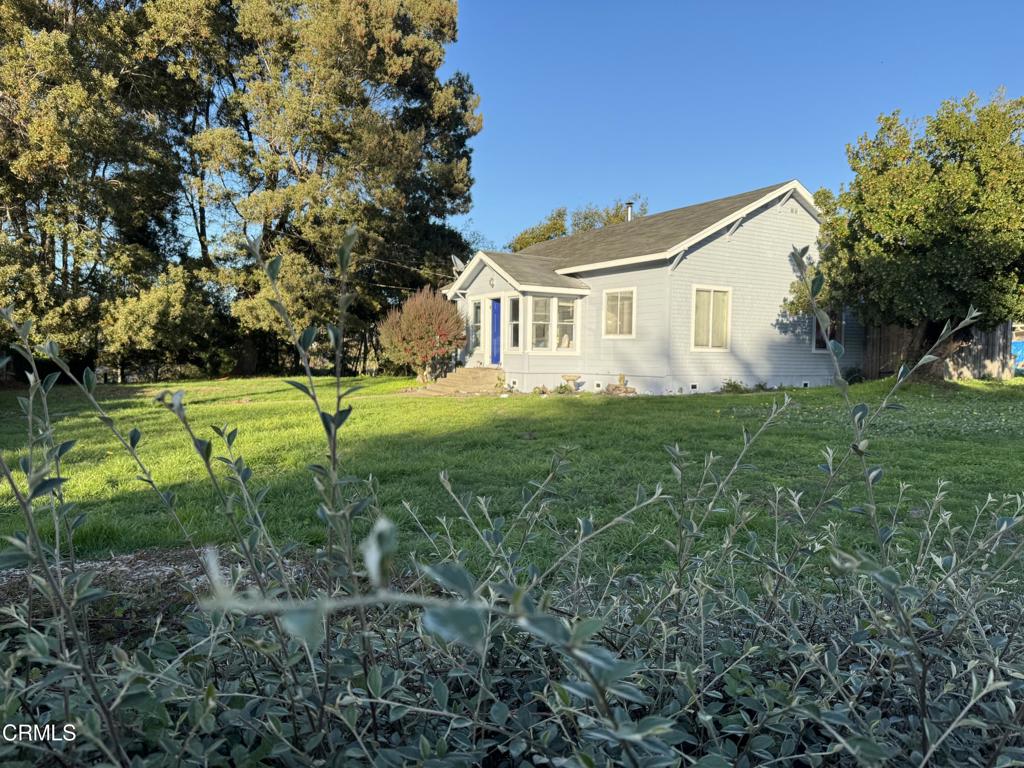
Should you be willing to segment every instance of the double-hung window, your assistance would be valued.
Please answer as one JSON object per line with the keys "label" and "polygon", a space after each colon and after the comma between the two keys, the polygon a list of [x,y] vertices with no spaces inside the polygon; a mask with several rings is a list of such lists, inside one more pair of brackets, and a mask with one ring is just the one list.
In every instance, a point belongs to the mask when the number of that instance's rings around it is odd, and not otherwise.
{"label": "double-hung window", "polygon": [[521,301],[519,297],[509,297],[508,302],[508,348],[511,350],[518,350],[521,346]]}
{"label": "double-hung window", "polygon": [[532,348],[538,350],[550,349],[551,300],[547,298],[535,298],[531,300],[532,308],[531,328],[532,334]]}
{"label": "double-hung window", "polygon": [[572,299],[566,299],[558,298],[557,303],[556,330],[555,338],[557,349],[564,350],[575,350],[575,315],[576,301]]}
{"label": "double-hung window", "polygon": [[573,351],[577,349],[576,336],[577,302],[574,298],[532,297],[531,302],[531,346],[532,350]]}
{"label": "double-hung window", "polygon": [[482,305],[480,301],[473,301],[471,305],[470,342],[470,351],[475,350],[479,345],[481,340],[482,312]]}
{"label": "double-hung window", "polygon": [[604,291],[603,334],[604,338],[631,338],[635,336],[634,329],[636,300],[635,289],[619,289]]}
{"label": "double-hung window", "polygon": [[706,350],[727,349],[729,345],[731,290],[726,288],[696,287],[694,291],[693,311],[693,348]]}

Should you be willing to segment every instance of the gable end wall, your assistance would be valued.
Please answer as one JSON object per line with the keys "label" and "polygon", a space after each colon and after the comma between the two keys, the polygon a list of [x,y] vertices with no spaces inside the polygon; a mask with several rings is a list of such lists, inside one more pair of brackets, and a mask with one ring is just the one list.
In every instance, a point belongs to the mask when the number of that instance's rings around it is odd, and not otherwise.
{"label": "gable end wall", "polygon": [[[780,309],[796,276],[788,259],[793,247],[810,246],[812,258],[817,258],[818,223],[799,201],[791,199],[783,206],[772,204],[750,215],[733,235],[721,232],[690,252],[671,275],[671,355],[675,391],[691,392],[691,384],[697,384],[697,391],[715,391],[727,380],[739,381],[750,387],[762,382],[770,386],[819,386],[831,383],[834,371],[829,354],[812,351],[810,317],[789,318]],[[729,350],[693,351],[693,294],[695,286],[719,286],[732,290]],[[861,366],[863,331],[850,315],[845,322],[845,354],[841,362],[843,368]]]}

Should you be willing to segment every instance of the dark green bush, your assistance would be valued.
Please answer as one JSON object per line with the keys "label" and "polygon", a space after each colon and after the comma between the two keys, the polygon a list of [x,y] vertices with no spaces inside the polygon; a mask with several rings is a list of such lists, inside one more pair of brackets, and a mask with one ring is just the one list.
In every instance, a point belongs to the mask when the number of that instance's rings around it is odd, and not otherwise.
{"label": "dark green bush", "polygon": [[743,394],[753,391],[741,381],[730,379],[725,379],[719,391],[724,394]]}
{"label": "dark green bush", "polygon": [[[789,397],[776,402],[757,431],[745,432],[731,465],[713,456],[694,461],[674,447],[667,450],[679,487],[637,491],[632,505],[610,521],[579,518],[575,529],[561,530],[550,513],[567,462],[556,456],[547,476],[528,488],[518,509],[493,509],[489,501],[455,489],[442,473],[453,506],[433,523],[410,512],[424,536],[412,567],[402,555],[399,534],[378,510],[374,483],[346,476],[338,458],[339,434],[350,411],[341,388],[315,390],[311,378],[292,384],[307,396],[325,432],[325,460],[310,469],[328,542],[302,572],[262,524],[263,491],[239,451],[245,437],[232,427],[217,428],[210,440],[192,427],[182,392],[158,397],[196,450],[196,467],[219,492],[219,513],[233,522],[238,540],[223,564],[194,545],[182,520],[183,541],[205,561],[209,582],[193,611],[131,647],[89,642],[86,617],[104,595],[74,562],[73,533],[83,523],[63,489],[62,459],[72,447],[53,430],[47,397],[57,378],[32,375],[24,403],[31,441],[19,462],[0,467],[25,516],[26,530],[3,556],[3,565],[28,569],[33,597],[7,607],[0,659],[6,723],[75,725],[77,739],[59,744],[0,743],[4,764],[235,765],[362,765],[485,766],[1020,765],[1023,679],[1020,574],[1024,504],[1019,497],[984,500],[969,527],[953,525],[942,484],[926,503],[912,507],[908,490],[884,503],[874,495],[881,468],[871,464],[870,429],[898,407],[893,396],[913,370],[904,366],[887,396],[877,405],[850,402],[844,378],[836,378],[851,423],[848,446],[825,450],[814,494],[767,487],[758,499],[730,489],[734,476],[750,470],[750,451],[787,415]],[[654,578],[640,578],[623,562],[596,561],[589,542],[620,525],[645,525],[644,512],[658,504],[671,509],[674,528],[648,531],[640,546],[670,548],[676,567]],[[36,351],[50,357],[86,394],[166,513],[176,515],[174,495],[156,485],[139,450],[140,432],[114,423],[93,396],[93,375],[76,381],[51,343]],[[852,481],[862,484],[861,514],[872,537],[862,552],[838,548],[839,510],[848,510]],[[489,556],[486,569],[470,574],[448,531],[467,525]],[[276,302],[302,361],[316,335],[315,328],[299,332]],[[554,561],[534,562],[531,543],[543,537],[561,544]],[[38,515],[52,515],[57,539],[44,542],[34,523]],[[373,520],[370,535],[357,546],[352,528]],[[25,341],[15,348],[34,367],[34,355]],[[341,329],[331,326],[326,335],[339,350]],[[339,253],[339,270],[346,272],[350,242]],[[280,265],[264,266],[273,283]]]}

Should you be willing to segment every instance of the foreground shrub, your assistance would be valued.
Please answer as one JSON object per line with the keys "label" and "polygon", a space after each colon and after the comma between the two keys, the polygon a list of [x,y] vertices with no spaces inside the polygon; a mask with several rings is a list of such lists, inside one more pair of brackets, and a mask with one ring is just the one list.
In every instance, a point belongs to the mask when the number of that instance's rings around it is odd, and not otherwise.
{"label": "foreground shrub", "polygon": [[409,298],[400,308],[392,309],[380,324],[380,340],[385,356],[396,364],[411,366],[421,381],[432,380],[447,371],[453,360],[455,353],[466,343],[465,322],[455,305],[429,287],[425,287]]}
{"label": "foreground shrub", "polygon": [[[350,411],[341,388],[317,392],[310,375],[297,383],[324,428],[325,460],[310,468],[327,542],[301,573],[263,525],[262,490],[241,453],[245,435],[227,426],[201,437],[189,418],[183,392],[157,398],[195,449],[197,470],[212,483],[238,538],[225,565],[195,546],[169,492],[159,487],[139,451],[144,436],[113,421],[94,397],[92,375],[76,382],[53,344],[41,348],[84,392],[166,512],[179,521],[185,542],[204,560],[209,582],[195,610],[132,647],[89,643],[87,614],[103,595],[74,561],[73,539],[82,520],[64,493],[64,465],[72,444],[58,440],[47,399],[57,378],[32,375],[25,405],[32,438],[17,470],[3,460],[0,468],[25,516],[26,534],[13,540],[2,562],[27,568],[34,597],[8,607],[0,664],[5,719],[9,724],[74,724],[74,742],[0,744],[0,758],[41,764],[498,766],[1017,765],[1024,760],[1022,745],[1021,527],[1024,505],[1019,497],[983,500],[969,526],[955,526],[942,483],[924,502],[912,503],[908,488],[884,503],[875,493],[883,469],[870,463],[872,426],[897,411],[895,395],[914,369],[903,367],[888,394],[876,405],[849,402],[846,381],[836,376],[850,424],[849,444],[829,449],[803,492],[767,487],[756,499],[730,487],[792,405],[787,396],[773,405],[756,431],[744,431],[732,464],[668,449],[678,487],[637,491],[629,507],[609,521],[582,516],[567,530],[553,513],[567,462],[556,456],[547,475],[528,488],[518,509],[493,509],[489,500],[460,493],[442,473],[452,511],[407,512],[422,536],[411,566],[400,555],[400,535],[379,509],[375,483],[346,476],[339,461],[339,433]],[[659,505],[672,510],[673,528],[646,531],[637,547],[668,547],[675,566],[653,579],[629,572],[630,555],[610,564],[597,559],[590,542],[621,525],[645,525],[645,512]],[[860,514],[871,534],[862,551],[845,552],[837,544],[842,512]],[[458,525],[476,532],[487,566],[472,574],[449,533]],[[554,560],[535,562],[531,544],[543,538],[559,544]],[[316,332],[296,332],[284,313],[296,350],[303,361]],[[44,542],[35,520],[50,515],[57,537]],[[372,520],[370,534],[357,547],[353,527]],[[16,350],[35,366],[25,342]],[[864,503],[850,504],[857,486]]]}

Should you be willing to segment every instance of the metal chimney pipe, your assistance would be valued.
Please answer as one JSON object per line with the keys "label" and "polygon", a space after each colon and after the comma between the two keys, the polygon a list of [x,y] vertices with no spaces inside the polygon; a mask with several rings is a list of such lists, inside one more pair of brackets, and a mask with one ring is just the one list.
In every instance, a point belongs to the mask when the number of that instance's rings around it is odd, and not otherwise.
{"label": "metal chimney pipe", "polygon": [[633,219],[633,201],[626,201],[626,222],[631,222]]}

